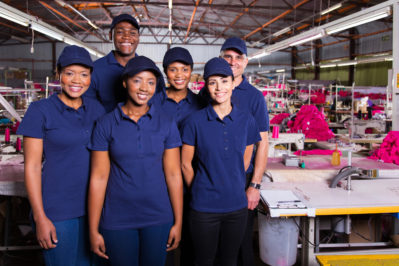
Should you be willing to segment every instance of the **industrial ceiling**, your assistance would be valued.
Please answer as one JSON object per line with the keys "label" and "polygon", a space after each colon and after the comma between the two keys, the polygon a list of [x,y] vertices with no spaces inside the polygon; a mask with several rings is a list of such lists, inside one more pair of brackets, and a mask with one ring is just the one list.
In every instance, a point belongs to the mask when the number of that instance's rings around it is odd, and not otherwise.
{"label": "industrial ceiling", "polygon": [[[385,1],[371,0],[336,1],[332,0],[283,0],[279,1],[267,0],[199,0],[184,1],[180,0],[163,0],[119,1],[115,0],[93,1],[84,1],[58,0],[54,1],[24,0],[4,0],[2,2],[30,15],[34,16],[62,31],[75,37],[84,42],[93,43],[108,42],[109,27],[113,18],[119,14],[126,13],[132,14],[140,21],[141,29],[141,36],[146,37],[146,42],[158,44],[188,44],[194,42],[198,44],[211,45],[222,39],[237,35],[245,40],[253,47],[261,47],[278,42],[308,30],[375,5]],[[24,27],[7,20],[0,18],[0,44],[29,42],[31,38],[31,32],[28,27]],[[392,27],[392,18],[385,18],[387,30]],[[342,33],[336,35],[337,39],[348,37]],[[45,42],[54,40],[41,34]],[[332,7],[337,8],[326,13]]]}

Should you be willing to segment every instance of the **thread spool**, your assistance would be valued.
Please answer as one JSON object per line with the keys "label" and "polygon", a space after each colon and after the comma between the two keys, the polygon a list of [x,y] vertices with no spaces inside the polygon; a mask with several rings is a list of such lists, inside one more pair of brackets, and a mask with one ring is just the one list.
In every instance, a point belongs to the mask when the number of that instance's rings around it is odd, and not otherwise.
{"label": "thread spool", "polygon": [[276,138],[279,138],[279,126],[275,126],[273,127],[272,138],[278,139]]}
{"label": "thread spool", "polygon": [[7,128],[5,130],[5,143],[8,143],[6,144],[10,143],[10,130],[11,129]]}
{"label": "thread spool", "polygon": [[20,137],[17,137],[16,141],[16,145],[15,149],[16,147],[16,152],[20,152],[21,150],[21,141]]}

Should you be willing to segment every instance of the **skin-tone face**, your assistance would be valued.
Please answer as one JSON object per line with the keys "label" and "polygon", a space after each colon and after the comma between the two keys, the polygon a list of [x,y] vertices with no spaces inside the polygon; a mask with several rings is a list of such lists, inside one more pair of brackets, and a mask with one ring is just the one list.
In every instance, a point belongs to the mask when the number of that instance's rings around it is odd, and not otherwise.
{"label": "skin-tone face", "polygon": [[167,67],[167,71],[166,71],[168,81],[173,88],[177,90],[184,90],[188,88],[188,85],[190,81],[191,75],[192,70],[190,65],[186,65],[182,63],[178,62],[173,62]]}
{"label": "skin-tone face", "polygon": [[237,80],[241,80],[241,78],[248,63],[248,58],[243,54],[241,54],[234,50],[225,50],[224,52],[223,59],[225,59],[229,64],[233,72],[234,78]]}
{"label": "skin-tone face", "polygon": [[148,102],[155,93],[157,80],[155,74],[150,71],[142,71],[132,77],[128,78],[127,80],[123,81],[123,86],[127,89],[129,100],[132,103],[136,106],[146,106]]}
{"label": "skin-tone face", "polygon": [[209,93],[210,96],[213,101],[213,104],[220,105],[226,103],[230,104],[230,100],[234,86],[233,80],[231,76],[226,77],[220,76],[215,76],[210,76],[207,80],[207,86]]}
{"label": "skin-tone face", "polygon": [[122,21],[115,26],[112,33],[114,45],[116,50],[120,56],[124,56],[128,57],[130,56],[134,56],[137,47],[139,43],[139,32],[130,22]]}
{"label": "skin-tone face", "polygon": [[70,99],[77,99],[81,97],[87,90],[90,86],[91,78],[90,68],[84,66],[78,65],[70,65],[65,67],[61,70],[60,77],[60,81],[62,89],[62,96],[65,96]]}

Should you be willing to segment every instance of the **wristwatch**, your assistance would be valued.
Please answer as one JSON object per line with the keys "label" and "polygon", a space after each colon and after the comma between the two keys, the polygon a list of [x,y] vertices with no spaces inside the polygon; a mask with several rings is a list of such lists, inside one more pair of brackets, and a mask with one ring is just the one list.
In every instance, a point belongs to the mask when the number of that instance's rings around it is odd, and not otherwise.
{"label": "wristwatch", "polygon": [[259,190],[261,188],[261,184],[259,184],[251,182],[249,185],[249,187],[252,187]]}

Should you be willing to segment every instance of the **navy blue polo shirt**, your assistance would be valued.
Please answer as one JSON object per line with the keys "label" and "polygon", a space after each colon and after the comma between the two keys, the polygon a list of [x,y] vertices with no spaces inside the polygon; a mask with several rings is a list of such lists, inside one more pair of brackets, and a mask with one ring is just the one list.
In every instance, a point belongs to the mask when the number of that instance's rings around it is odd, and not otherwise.
{"label": "navy blue polo shirt", "polygon": [[[85,94],[85,96],[98,99],[102,103],[106,110],[106,112],[112,111],[116,106],[118,102],[123,102],[125,97],[124,90],[125,90],[122,83],[122,75],[125,67],[120,64],[116,59],[112,50],[110,53],[94,62],[94,66],[91,80],[91,84],[88,90]],[[162,77],[158,79],[157,88],[158,91],[166,85]]]}
{"label": "navy blue polo shirt", "polygon": [[97,151],[109,151],[111,163],[110,172],[100,224],[100,228],[111,230],[132,229],[167,223],[174,220],[163,169],[163,156],[164,150],[181,146],[180,136],[176,125],[172,118],[157,109],[153,104],[147,113],[139,119],[137,123],[124,114],[121,108],[121,102],[114,110],[98,120],[92,136],[90,148]]}
{"label": "navy blue polo shirt", "polygon": [[192,113],[201,109],[202,106],[200,102],[199,96],[195,94],[190,90],[188,88],[188,93],[186,97],[179,102],[178,103],[172,99],[168,97],[165,91],[160,92],[153,96],[153,103],[158,106],[162,111],[167,113],[169,116],[173,117],[176,122],[179,129],[181,131],[182,126],[185,119]]}
{"label": "navy blue polo shirt", "polygon": [[43,139],[42,193],[44,210],[48,218],[53,221],[60,221],[74,218],[82,216],[86,214],[86,201],[88,185],[90,165],[90,151],[87,147],[89,143],[93,127],[96,120],[106,112],[103,107],[98,101],[87,98],[83,98],[83,103],[81,107],[76,110],[66,105],[59,99],[58,94],[54,94],[47,99],[31,103],[18,129],[17,134],[23,135],[29,137]]}
{"label": "navy blue polo shirt", "polygon": [[246,146],[258,142],[261,138],[254,119],[250,114],[233,106],[231,113],[222,120],[219,118],[211,105],[196,112],[187,119],[183,127],[182,142],[195,147],[195,156],[197,159],[197,167],[191,189],[192,198],[191,201],[191,206],[194,210],[202,212],[221,213],[229,212],[241,209],[247,207],[247,200],[245,190],[245,185],[246,179],[243,158]]}

